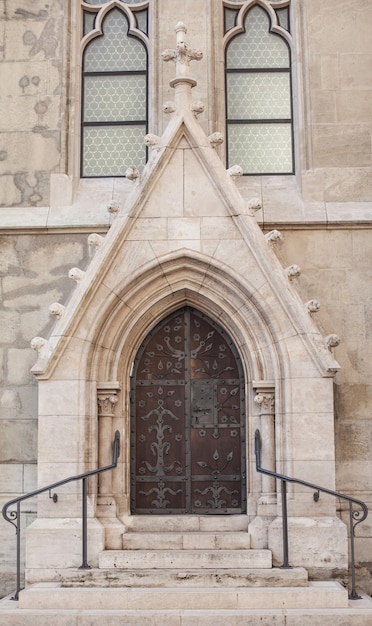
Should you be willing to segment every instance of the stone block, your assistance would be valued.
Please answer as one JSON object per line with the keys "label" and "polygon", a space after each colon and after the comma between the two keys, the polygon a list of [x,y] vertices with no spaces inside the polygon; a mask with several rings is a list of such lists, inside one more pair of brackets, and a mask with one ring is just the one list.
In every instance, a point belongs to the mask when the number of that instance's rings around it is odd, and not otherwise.
{"label": "stone block", "polygon": [[[372,158],[371,151],[371,143],[369,130],[359,123],[339,124],[341,123],[331,125],[322,123],[313,127],[313,162],[315,167],[321,168],[332,167],[336,168],[349,167],[366,167],[371,165]],[[364,120],[357,116],[345,122],[358,122]]]}
{"label": "stone block", "polygon": [[371,202],[372,198],[372,180],[370,167],[356,168],[333,168],[325,170],[324,193],[324,198],[326,202]]}
{"label": "stone block", "polygon": [[201,227],[201,222],[199,218],[195,217],[185,217],[181,218],[168,218],[168,235],[169,239],[182,239],[199,240],[201,237],[200,229]]}
{"label": "stone block", "polygon": [[19,416],[22,408],[22,405],[18,390],[10,389],[5,389],[0,392],[0,415],[1,419],[5,419],[7,417]]}
{"label": "stone block", "polygon": [[368,123],[370,119],[370,101],[372,90],[371,89],[359,90],[353,89],[352,91],[346,90],[341,91],[336,94],[336,102],[337,118],[340,124]]}
{"label": "stone block", "polygon": [[18,256],[16,248],[16,240],[12,237],[2,237],[2,240],[0,250],[0,273],[6,275],[10,270],[10,268],[18,266],[19,262]]}
{"label": "stone block", "polygon": [[357,458],[360,462],[367,461],[372,461],[372,452],[370,444],[372,436],[372,420],[361,420],[357,421],[346,420],[338,424],[336,435],[336,443],[339,456],[345,461],[352,461]]}
{"label": "stone block", "polygon": [[23,465],[15,463],[9,464],[0,463],[0,493],[17,494],[21,494],[23,490]]}
{"label": "stone block", "polygon": [[37,464],[35,463],[33,464],[24,464],[23,469],[23,492],[28,493],[37,489],[38,485],[37,484]]}
{"label": "stone block", "polygon": [[[0,200],[0,207],[7,206],[16,206],[22,203],[22,197],[20,189],[17,188],[14,183],[14,177],[8,174],[4,174],[0,176],[2,192],[2,196]],[[0,154],[0,158],[6,162],[8,154],[7,150],[1,150]]]}
{"label": "stone block", "polygon": [[146,239],[155,240],[167,240],[167,226],[168,226],[166,218],[139,218],[134,224],[128,236],[128,240],[141,241]]}
{"label": "stone block", "polygon": [[[337,121],[336,117],[335,94],[334,92],[329,90],[325,91],[317,91],[313,90],[311,114],[314,126],[317,124],[335,124]],[[328,158],[332,158],[330,154]]]}
{"label": "stone block", "polygon": [[138,550],[106,551],[100,554],[100,568],[135,569],[161,569],[165,568],[174,569],[225,568],[249,568],[268,569],[272,568],[270,550],[186,550]]}
{"label": "stone block", "polygon": [[183,200],[183,188],[184,184],[183,179],[183,150],[175,150],[167,167],[167,171],[169,176],[167,185],[164,185],[162,180],[156,183],[151,192],[151,196],[146,202],[141,213],[141,217],[166,217],[170,216],[175,217],[181,217],[184,211]]}
{"label": "stone block", "polygon": [[302,190],[304,202],[323,202],[324,198],[324,180],[325,174],[324,170],[315,169],[309,169],[302,172]]}
{"label": "stone block", "polygon": [[22,463],[34,462],[36,458],[37,448],[37,433],[36,422],[33,420],[24,420],[14,419],[10,420],[4,419],[0,419],[0,440],[2,444],[0,447],[0,462],[5,463],[11,463],[15,462]]}
{"label": "stone block", "polygon": [[235,590],[224,588],[216,590],[212,589],[185,589],[181,590],[171,589],[85,589],[61,588],[55,583],[34,585],[20,594],[19,606],[23,609],[30,609],[53,608],[60,609],[68,605],[70,609],[78,609],[82,607],[88,609],[109,608],[110,610],[137,609],[139,605],[142,609],[189,609],[194,606],[204,610],[229,609],[262,609],[268,606],[272,609],[296,609],[313,608],[317,609],[325,607],[335,609],[347,608],[348,604],[347,591],[338,584],[333,582],[310,583],[307,588],[264,589],[250,588]]}
{"label": "stone block", "polygon": [[204,173],[200,163],[191,150],[184,150],[184,178],[188,183],[184,188],[184,215],[197,216],[223,216],[228,215],[228,210],[222,203],[217,191],[212,183],[208,184]]}
{"label": "stone block", "polygon": [[[287,425],[290,426],[293,433],[292,440],[292,453],[294,459],[304,461],[308,460],[313,461],[317,460],[322,461],[332,461],[334,458],[334,447],[331,443],[334,439],[334,417],[332,413],[321,413],[320,411],[306,420],[304,412],[297,414],[287,415]],[[301,428],[297,428],[298,423],[302,424]],[[308,427],[304,425],[307,421]],[[312,412],[310,407],[310,414]]]}
{"label": "stone block", "polygon": [[[43,381],[39,388],[39,417],[45,416],[52,419],[61,415],[73,417],[81,414],[81,410],[85,407],[85,403],[89,387],[89,384],[83,380],[68,380],[67,385],[65,380],[56,380]],[[41,427],[45,426],[46,433],[49,428],[49,420],[40,420]]]}
{"label": "stone block", "polygon": [[342,486],[343,492],[350,493],[360,493],[361,489],[361,485],[363,485],[363,489],[368,492],[372,491],[372,460],[364,461],[357,459],[346,461],[336,458],[336,470],[338,485]]}
{"label": "stone block", "polygon": [[[46,418],[42,418],[43,427],[39,427],[38,445],[40,450],[47,451],[48,458],[52,459],[57,463],[67,463],[72,462],[81,457],[83,446],[83,441],[86,437],[86,433],[82,431],[81,421],[77,419],[76,415],[64,415],[59,414]],[[56,413],[59,408],[59,399],[54,396],[53,401],[56,405]],[[40,457],[40,461],[44,460],[44,454]]]}
{"label": "stone block", "polygon": [[[333,383],[332,379],[325,378],[321,379],[317,378],[310,378],[306,381],[294,378],[291,382],[292,400],[292,407],[293,413],[301,414],[321,414],[330,419],[333,413]],[[330,444],[326,442],[324,444],[326,447]]]}
{"label": "stone block", "polygon": [[323,90],[338,90],[340,82],[339,73],[339,54],[334,54],[332,55],[323,55],[319,58],[321,71],[321,84]]}
{"label": "stone block", "polygon": [[14,345],[18,335],[20,324],[20,316],[18,312],[2,310],[0,312],[1,342],[4,344],[10,344]]}
{"label": "stone block", "polygon": [[26,385],[34,382],[33,378],[30,372],[32,366],[35,360],[35,354],[33,350],[29,349],[14,349],[10,348],[8,351],[7,366],[7,381],[9,385]]}
{"label": "stone block", "polygon": [[[328,570],[347,570],[348,562],[347,527],[337,518],[299,518],[290,517],[288,521],[289,545],[289,561],[292,566],[311,568],[324,568]],[[268,536],[268,544],[273,554],[273,565],[280,565],[283,561],[282,518],[277,518],[269,525]]]}
{"label": "stone block", "polygon": [[201,237],[203,240],[214,239],[223,239],[230,240],[241,239],[241,234],[232,217],[226,217],[202,217],[201,222]]}
{"label": "stone block", "polygon": [[[372,55],[370,52],[363,54],[342,54],[339,56],[340,78],[340,84],[343,89],[363,89],[370,90],[372,82]],[[350,92],[350,98],[353,98],[353,94]]]}
{"label": "stone block", "polygon": [[[78,567],[82,564],[82,530],[81,519],[68,518],[37,519],[27,528],[26,551],[26,580],[28,568],[32,569]],[[91,566],[97,566],[97,556],[104,547],[104,528],[97,519],[89,519],[88,520],[88,561]]]}
{"label": "stone block", "polygon": [[[339,417],[343,418],[356,420],[360,419],[364,420],[370,418],[371,412],[370,408],[372,404],[372,385],[363,383],[347,384],[346,381],[343,385],[337,384],[335,386],[335,400]],[[338,430],[338,426],[336,424],[336,434]]]}
{"label": "stone block", "polygon": [[[21,131],[10,133],[9,131],[2,133],[2,140],[4,148],[7,152],[8,156],[6,162],[0,162],[0,174],[9,172],[10,170],[18,174],[20,179],[25,178],[28,184],[32,187],[33,179],[31,174],[26,174],[29,172],[49,172],[59,166],[60,154],[58,145],[59,131],[50,130],[43,127],[35,125],[32,131]],[[48,201],[48,197],[42,197],[45,205]],[[24,150],[25,143],[28,147],[28,151]],[[30,163],[32,163],[32,170],[30,170]]]}

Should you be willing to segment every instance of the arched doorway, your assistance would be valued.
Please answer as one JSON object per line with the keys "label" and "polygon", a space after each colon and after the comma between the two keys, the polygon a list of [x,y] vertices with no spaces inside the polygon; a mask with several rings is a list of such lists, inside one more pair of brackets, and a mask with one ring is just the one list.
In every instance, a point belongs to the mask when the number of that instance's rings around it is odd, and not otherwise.
{"label": "arched doorway", "polygon": [[240,514],[246,511],[245,415],[244,378],[240,357],[231,339],[223,329],[201,312],[186,306],[160,322],[148,335],[138,351],[133,371],[131,395],[131,512],[138,514]]}

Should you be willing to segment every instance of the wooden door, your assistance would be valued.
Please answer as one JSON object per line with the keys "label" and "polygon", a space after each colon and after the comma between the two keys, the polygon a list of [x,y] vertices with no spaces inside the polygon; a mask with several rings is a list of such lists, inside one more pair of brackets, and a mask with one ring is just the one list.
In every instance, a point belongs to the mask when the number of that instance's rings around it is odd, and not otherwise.
{"label": "wooden door", "polygon": [[196,310],[186,307],[161,322],[148,336],[139,350],[133,371],[131,399],[131,508],[134,514],[238,514],[246,511],[245,418],[244,381],[240,358],[232,341],[220,327],[206,316]]}

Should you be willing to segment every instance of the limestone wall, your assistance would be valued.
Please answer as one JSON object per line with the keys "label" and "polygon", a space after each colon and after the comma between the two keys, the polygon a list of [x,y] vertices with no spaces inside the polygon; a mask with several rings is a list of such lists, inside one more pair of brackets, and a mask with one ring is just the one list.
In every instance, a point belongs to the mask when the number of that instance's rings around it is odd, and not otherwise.
{"label": "limestone wall", "polygon": [[371,116],[370,103],[372,92],[371,69],[372,47],[370,33],[372,17],[372,6],[369,0],[297,0],[300,25],[304,47],[300,50],[303,79],[305,138],[302,170],[308,170],[304,176],[304,194],[315,201],[324,200],[328,202],[362,202],[371,201],[372,190],[371,175],[372,158],[371,151]]}
{"label": "limestone wall", "polygon": [[[372,384],[371,380],[372,342],[371,324],[372,314],[372,262],[371,229],[306,230],[285,231],[285,241],[282,249],[283,257],[289,263],[298,263],[302,268],[302,273],[297,283],[304,298],[317,298],[322,305],[316,318],[327,333],[337,333],[342,343],[333,351],[342,369],[335,377],[336,489],[365,501],[372,511]],[[372,524],[370,516],[356,531],[356,559],[365,565],[366,587],[372,592],[372,584],[368,567],[372,559]],[[347,504],[342,506],[342,517],[347,523],[349,513]]]}
{"label": "limestone wall", "polygon": [[[258,217],[264,223],[278,223],[286,236],[279,252],[285,267],[294,262],[302,267],[301,277],[296,280],[304,301],[317,297],[322,305],[317,317],[326,334],[336,332],[343,341],[334,353],[342,368],[335,378],[337,487],[372,503],[372,419],[371,415],[372,315],[372,251],[371,240],[372,192],[371,115],[372,77],[371,0],[292,0],[292,19],[295,42],[295,100],[297,171],[296,177],[246,177],[236,183],[247,200],[255,195],[263,198],[264,208]],[[109,220],[103,208],[112,200],[114,184],[104,182],[97,193],[97,181],[84,181],[84,206],[77,185],[66,190],[71,180],[63,177],[58,193],[50,195],[50,173],[76,176],[76,160],[66,157],[75,153],[77,137],[69,120],[79,115],[78,84],[71,79],[68,68],[77,66],[76,35],[77,0],[0,0],[0,226],[0,273],[1,285],[0,324],[0,362],[2,386],[0,393],[0,503],[35,486],[37,450],[37,386],[29,370],[36,358],[28,343],[36,334],[47,337],[53,323],[47,308],[54,301],[65,303],[74,287],[66,274],[73,265],[84,268],[89,254],[85,234],[73,234],[68,225],[100,226]],[[174,46],[173,26],[181,19],[188,23],[191,44],[204,49],[204,59],[194,67],[198,83],[194,96],[206,102],[206,112],[200,117],[204,129],[223,130],[223,96],[221,92],[221,47],[218,39],[223,17],[216,0],[178,2],[158,0],[152,4],[158,11],[151,26],[157,40],[150,58],[153,69],[151,131],[160,133],[167,121],[162,112],[163,100],[173,97],[167,81],[173,77],[173,67],[156,59],[163,48]],[[15,535],[12,528],[0,518],[0,596],[13,576]],[[358,527],[357,558],[364,563],[372,562],[372,521]],[[60,228],[57,235],[46,228],[50,216]],[[27,509],[31,520],[36,505],[32,502]]]}
{"label": "limestone wall", "polygon": [[65,138],[64,131],[67,112],[63,107],[66,100],[66,84],[64,64],[68,61],[67,40],[67,28],[70,2],[63,0],[55,0],[46,4],[43,0],[36,0],[31,3],[27,0],[3,0],[0,5],[0,80],[2,87],[0,106],[2,113],[0,117],[0,206],[45,206],[49,201],[49,173],[64,170]]}
{"label": "limestone wall", "polygon": [[[85,235],[30,235],[8,236],[2,235],[0,239],[0,292],[2,297],[0,307],[0,351],[1,373],[0,404],[0,506],[13,497],[36,489],[37,435],[37,415],[38,408],[36,379],[29,371],[36,359],[36,352],[30,348],[30,340],[37,335],[48,335],[54,322],[49,313],[49,305],[57,300],[65,303],[74,284],[67,275],[73,264],[85,266],[88,246]],[[8,589],[14,589],[15,556],[15,529],[0,517],[0,594]],[[36,501],[27,501],[21,506],[24,512],[23,523],[27,523],[33,519]]]}

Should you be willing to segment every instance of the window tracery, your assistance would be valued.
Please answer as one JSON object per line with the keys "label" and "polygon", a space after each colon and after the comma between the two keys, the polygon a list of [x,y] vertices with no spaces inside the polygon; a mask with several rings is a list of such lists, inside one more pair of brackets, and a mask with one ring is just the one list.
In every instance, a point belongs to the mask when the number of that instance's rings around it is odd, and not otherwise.
{"label": "window tracery", "polygon": [[82,3],[83,15],[83,36],[81,128],[81,177],[124,176],[126,169],[133,164],[144,165],[146,160],[146,147],[143,139],[147,132],[148,104],[148,2],[134,2],[118,0],[101,1],[95,0],[86,0]]}
{"label": "window tracery", "polygon": [[224,0],[224,20],[226,115],[227,157],[228,166],[238,163],[242,166],[244,174],[290,174],[294,172],[291,55],[290,15],[289,10],[290,0],[252,0],[244,2],[236,0]]}

